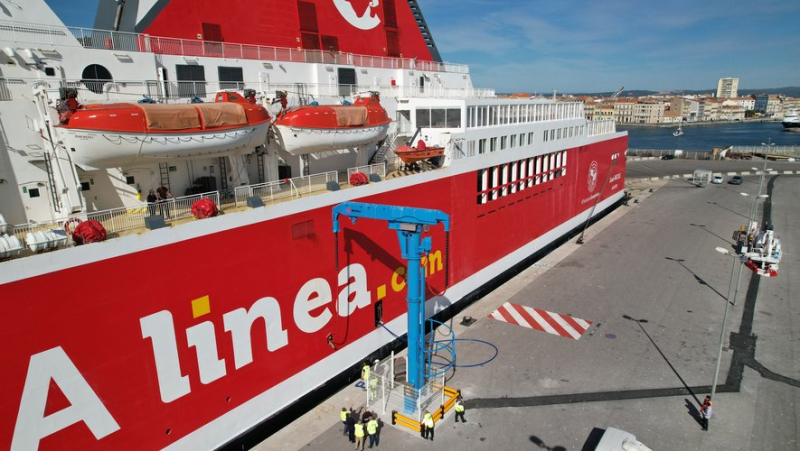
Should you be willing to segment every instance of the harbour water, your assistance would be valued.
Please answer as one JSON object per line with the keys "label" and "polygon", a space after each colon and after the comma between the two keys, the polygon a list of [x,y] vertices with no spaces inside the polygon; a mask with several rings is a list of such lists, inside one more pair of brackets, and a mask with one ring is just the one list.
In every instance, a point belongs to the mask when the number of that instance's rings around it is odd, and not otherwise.
{"label": "harbour water", "polygon": [[710,151],[715,147],[744,146],[758,146],[770,140],[778,146],[800,146],[800,133],[786,132],[780,122],[744,122],[709,125],[689,125],[683,127],[684,135],[677,137],[673,136],[676,127],[647,127],[641,126],[631,127],[617,126],[618,130],[627,130],[629,135],[629,149],[662,149],[669,150],[678,149],[700,151]]}

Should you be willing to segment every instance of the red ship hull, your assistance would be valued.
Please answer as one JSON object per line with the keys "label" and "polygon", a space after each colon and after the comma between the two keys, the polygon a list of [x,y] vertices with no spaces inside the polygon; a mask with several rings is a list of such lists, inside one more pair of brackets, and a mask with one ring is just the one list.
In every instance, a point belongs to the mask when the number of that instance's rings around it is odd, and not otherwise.
{"label": "red ship hull", "polygon": [[[344,200],[403,205],[441,210],[451,216],[449,283],[445,297],[437,298],[438,312],[584,222],[593,204],[599,201],[597,214],[623,197],[625,136],[569,150],[565,171],[551,180],[511,190],[491,202],[477,203],[476,179],[482,167],[451,168],[308,198],[103,243],[59,251],[58,260],[46,254],[4,264],[17,264],[12,274],[0,270],[0,297],[7,302],[1,335],[9,345],[0,382],[3,406],[0,422],[0,448],[38,446],[42,449],[122,449],[130,447],[192,449],[216,447],[264,420],[394,339],[384,330],[375,328],[373,303],[383,299],[384,322],[398,334],[405,333],[404,264],[394,232],[378,221],[345,222],[336,250],[331,221],[331,207]],[[427,265],[429,297],[444,290],[444,232],[433,228],[433,251]],[[335,251],[339,252],[340,271],[334,270]],[[329,333],[338,344],[335,350],[327,343]],[[428,302],[428,312],[433,314],[434,302]]]}

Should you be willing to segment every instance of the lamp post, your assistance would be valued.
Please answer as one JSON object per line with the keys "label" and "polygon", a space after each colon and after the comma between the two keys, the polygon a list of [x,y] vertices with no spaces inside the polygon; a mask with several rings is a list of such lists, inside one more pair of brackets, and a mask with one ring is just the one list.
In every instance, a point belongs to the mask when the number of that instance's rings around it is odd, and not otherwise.
{"label": "lamp post", "polygon": [[[731,301],[731,294],[733,290],[733,275],[735,267],[735,262],[739,258],[735,255],[731,254],[729,250],[721,247],[716,247],[715,250],[721,254],[730,256],[734,259],[732,266],[729,282],[728,294],[726,298],[719,343],[717,359],[713,379],[711,391],[711,396],[712,400],[715,399],[715,396],[718,379],[718,375],[720,367],[725,334],[728,310],[731,303],[735,304],[738,291],[739,280],[737,280],[732,302]],[[741,270],[739,274],[741,277]]]}
{"label": "lamp post", "polygon": [[755,221],[756,208],[756,204],[758,199],[764,199],[770,196],[766,194],[760,194],[760,193],[756,196],[752,196],[748,193],[740,192],[739,194],[745,197],[752,197],[750,213],[749,212],[747,228],[749,232],[751,224]]}
{"label": "lamp post", "polygon": [[768,162],[767,156],[769,151],[772,146],[776,144],[771,142],[771,138],[768,138],[768,143],[762,143],[760,144],[766,148],[763,154],[763,158],[764,162],[760,180],[758,193],[756,194],[760,195],[764,179],[765,174],[767,170],[767,160]]}

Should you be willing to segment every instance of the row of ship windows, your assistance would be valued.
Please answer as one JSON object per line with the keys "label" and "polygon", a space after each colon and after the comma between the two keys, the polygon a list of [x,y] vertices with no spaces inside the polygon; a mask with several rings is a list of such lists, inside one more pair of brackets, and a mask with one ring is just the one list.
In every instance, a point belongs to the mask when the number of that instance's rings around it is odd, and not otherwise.
{"label": "row of ship windows", "polygon": [[461,109],[455,108],[439,109],[416,109],[416,113],[415,117],[416,121],[416,126],[419,128],[461,128]]}
{"label": "row of ship windows", "polygon": [[542,121],[553,120],[580,119],[584,118],[583,104],[579,102],[556,102],[558,103],[540,104],[500,105],[491,105],[471,106],[467,108],[467,128],[471,128]]}
{"label": "row of ship windows", "polygon": [[563,150],[555,152],[512,162],[480,170],[477,173],[477,204],[484,204],[554,179],[566,175],[567,151]]}
{"label": "row of ship windows", "polygon": [[[454,152],[454,158],[470,157],[488,152],[493,152],[510,148],[520,147],[534,144],[535,138],[534,132],[524,133],[466,141],[466,149],[462,152]],[[585,131],[585,125],[546,130],[542,132],[542,141],[545,142],[577,136],[582,136]]]}

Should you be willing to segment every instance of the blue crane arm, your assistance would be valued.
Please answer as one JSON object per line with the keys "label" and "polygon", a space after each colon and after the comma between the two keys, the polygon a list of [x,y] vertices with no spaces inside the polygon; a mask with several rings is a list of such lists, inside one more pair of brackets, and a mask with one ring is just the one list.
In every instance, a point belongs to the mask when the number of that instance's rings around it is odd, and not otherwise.
{"label": "blue crane arm", "polygon": [[339,214],[349,217],[354,224],[358,218],[385,220],[389,223],[389,228],[397,230],[407,230],[408,225],[435,225],[443,223],[445,231],[449,231],[449,216],[438,210],[376,204],[370,204],[355,202],[344,202],[332,208],[333,222],[333,233],[339,232]]}

